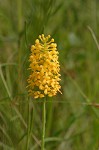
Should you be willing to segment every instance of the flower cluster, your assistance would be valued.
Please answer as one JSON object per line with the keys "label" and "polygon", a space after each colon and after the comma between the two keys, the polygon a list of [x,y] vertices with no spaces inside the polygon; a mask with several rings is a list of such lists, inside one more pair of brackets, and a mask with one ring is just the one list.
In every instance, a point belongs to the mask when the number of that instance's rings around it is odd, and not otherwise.
{"label": "flower cluster", "polygon": [[58,44],[54,43],[54,39],[49,39],[51,38],[49,34],[46,38],[43,33],[42,35],[39,35],[39,39],[36,39],[35,43],[36,44],[31,46],[31,54],[29,59],[30,63],[29,69],[31,70],[31,73],[27,81],[28,81],[28,89],[29,95],[33,96],[35,98],[41,98],[46,96],[47,94],[50,98],[51,97],[57,94],[57,92],[58,90],[61,94],[60,90],[61,86],[59,85],[60,77],[59,70],[60,72],[60,66],[58,60],[58,56],[57,45]]}

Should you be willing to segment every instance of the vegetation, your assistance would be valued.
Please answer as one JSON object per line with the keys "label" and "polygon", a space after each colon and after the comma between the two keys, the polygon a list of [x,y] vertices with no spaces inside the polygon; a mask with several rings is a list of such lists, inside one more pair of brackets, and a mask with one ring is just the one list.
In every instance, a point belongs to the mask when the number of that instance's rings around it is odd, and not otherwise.
{"label": "vegetation", "polygon": [[55,96],[47,100],[46,105],[46,113],[47,117],[46,122],[46,127],[45,144],[46,150],[98,150],[99,146],[99,110],[98,106],[99,100],[99,49],[98,41],[99,34],[99,5],[98,0],[78,0],[76,1],[70,0],[5,0],[0,0],[0,150],[41,150],[42,124],[42,106],[43,99],[34,100],[33,98],[29,97],[26,87],[29,74],[29,70],[26,69],[29,67],[30,46],[34,44],[35,40],[40,34],[51,35],[55,40],[58,46],[60,66],[61,66],[61,77],[62,95],[59,93]]}

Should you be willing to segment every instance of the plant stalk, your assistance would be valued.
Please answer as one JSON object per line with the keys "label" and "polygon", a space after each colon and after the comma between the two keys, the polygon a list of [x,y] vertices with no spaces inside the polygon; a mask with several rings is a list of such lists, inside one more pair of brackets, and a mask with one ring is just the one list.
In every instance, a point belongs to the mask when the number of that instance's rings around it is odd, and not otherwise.
{"label": "plant stalk", "polygon": [[41,150],[44,150],[45,144],[45,131],[46,117],[46,101],[45,98],[43,102],[42,115],[42,139],[41,146]]}
{"label": "plant stalk", "polygon": [[29,135],[30,123],[30,107],[28,102],[28,120],[27,133],[27,141],[26,146],[26,150],[28,150],[29,146]]}

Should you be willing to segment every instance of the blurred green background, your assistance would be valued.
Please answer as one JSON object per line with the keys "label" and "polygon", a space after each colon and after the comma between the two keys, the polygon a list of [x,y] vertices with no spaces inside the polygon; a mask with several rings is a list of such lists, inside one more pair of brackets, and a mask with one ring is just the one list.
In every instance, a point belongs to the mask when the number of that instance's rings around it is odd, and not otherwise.
{"label": "blurred green background", "polygon": [[38,35],[43,33],[46,35],[50,34],[55,40],[58,46],[59,55],[59,59],[61,67],[61,77],[62,95],[59,94],[55,97],[48,99],[46,106],[47,111],[46,130],[46,150],[98,150],[99,146],[99,108],[88,104],[95,103],[99,103],[99,47],[97,42],[99,38],[99,1],[97,0],[43,0],[0,0],[0,150],[24,150],[26,149],[29,114],[31,118],[31,135],[29,143],[29,150],[41,150],[40,145],[42,129],[42,100],[33,100],[32,98],[28,98],[26,86],[29,73],[27,69],[29,65],[28,59],[30,54],[30,47],[34,42]]}

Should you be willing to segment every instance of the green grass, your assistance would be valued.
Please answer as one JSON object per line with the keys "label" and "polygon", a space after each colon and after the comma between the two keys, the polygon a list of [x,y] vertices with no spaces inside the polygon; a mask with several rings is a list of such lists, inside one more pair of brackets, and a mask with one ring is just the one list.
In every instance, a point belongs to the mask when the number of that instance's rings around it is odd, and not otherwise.
{"label": "green grass", "polygon": [[99,48],[98,44],[99,38],[99,5],[98,0],[81,0],[77,1],[69,0],[65,1],[61,0],[10,0],[0,0],[0,150],[25,150],[28,143],[28,150],[41,150],[42,124],[42,100],[34,100],[28,97],[26,86],[29,73],[27,69],[29,65],[28,59],[30,52],[30,47],[38,36],[40,34],[50,34],[55,40],[58,46],[59,55],[59,59],[61,67],[61,77],[62,95],[59,94],[55,97],[49,98],[46,104],[46,111],[47,115],[46,126],[46,133],[45,144],[46,150],[98,150],[99,146],[99,108],[89,105],[92,103],[99,103]]}

